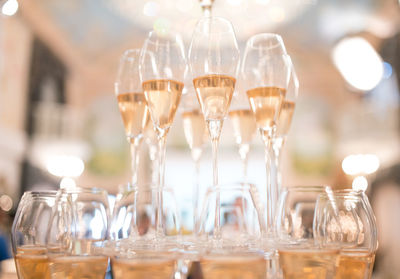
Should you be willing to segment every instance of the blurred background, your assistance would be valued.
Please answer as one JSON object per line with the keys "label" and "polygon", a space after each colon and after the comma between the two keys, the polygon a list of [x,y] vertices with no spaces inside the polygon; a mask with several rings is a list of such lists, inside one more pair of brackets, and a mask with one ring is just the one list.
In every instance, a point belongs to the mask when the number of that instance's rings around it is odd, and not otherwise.
{"label": "blurred background", "polygon": [[[119,57],[127,48],[140,48],[148,31],[155,29],[177,29],[182,33],[187,47],[195,24],[202,13],[198,0],[0,0],[0,224],[2,232],[7,232],[19,199],[24,191],[36,189],[57,189],[61,185],[79,185],[105,188],[112,194],[116,194],[119,186],[130,180],[130,155],[114,91],[114,83]],[[396,269],[395,256],[400,249],[396,236],[400,234],[400,218],[396,214],[400,208],[400,141],[399,136],[400,24],[400,2],[396,0],[216,0],[213,14],[232,20],[242,52],[248,37],[260,32],[275,32],[281,35],[292,58],[300,81],[300,95],[283,157],[283,185],[307,185],[326,184],[336,188],[354,188],[366,190],[369,194],[377,216],[380,235],[380,248],[377,259],[376,274],[382,278],[400,278]],[[182,204],[190,203],[193,181],[194,165],[183,133],[181,112],[178,111],[168,138],[166,170],[166,184],[174,188],[178,199]],[[228,182],[241,179],[241,163],[233,135],[232,124],[226,119],[222,134],[219,161],[220,182]],[[249,160],[249,180],[263,189],[265,183],[265,167],[262,140],[258,135],[253,142]],[[142,144],[139,181],[146,182],[151,181],[151,144]],[[209,144],[204,151],[201,162],[201,185],[204,189],[212,183],[211,150]]]}

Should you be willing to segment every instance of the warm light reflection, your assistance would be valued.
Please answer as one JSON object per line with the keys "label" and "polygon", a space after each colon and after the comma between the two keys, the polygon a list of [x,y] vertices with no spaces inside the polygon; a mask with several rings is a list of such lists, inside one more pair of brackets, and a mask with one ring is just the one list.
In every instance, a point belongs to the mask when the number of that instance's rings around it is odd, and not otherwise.
{"label": "warm light reflection", "polygon": [[2,8],[2,12],[4,15],[11,16],[15,14],[18,11],[19,5],[17,1],[18,0],[9,0],[3,4]]}
{"label": "warm light reflection", "polygon": [[353,190],[359,191],[363,191],[365,192],[368,186],[368,182],[366,178],[363,176],[358,176],[353,180],[352,185]]}
{"label": "warm light reflection", "polygon": [[11,210],[13,205],[13,202],[10,196],[6,195],[2,195],[0,198],[0,207],[3,211],[7,212]]}
{"label": "warm light reflection", "polygon": [[333,62],[346,81],[352,86],[357,89],[365,91],[371,90],[379,83],[383,76],[383,61],[379,55],[368,41],[360,37],[354,37],[352,38],[345,38],[338,43],[333,50],[332,54]]}
{"label": "warm light reflection", "polygon": [[61,177],[78,177],[83,173],[84,169],[84,163],[82,159],[78,157],[74,156],[62,155],[57,156],[52,156],[47,160],[46,165],[48,172],[56,176]]}
{"label": "warm light reflection", "polygon": [[71,189],[76,188],[76,184],[75,180],[69,177],[65,177],[61,180],[60,184],[60,188],[63,189]]}
{"label": "warm light reflection", "polygon": [[342,162],[342,168],[345,173],[349,175],[366,174],[371,174],[377,171],[380,165],[380,163],[379,159],[376,155],[372,154],[356,154],[354,155],[350,155],[344,158]]}

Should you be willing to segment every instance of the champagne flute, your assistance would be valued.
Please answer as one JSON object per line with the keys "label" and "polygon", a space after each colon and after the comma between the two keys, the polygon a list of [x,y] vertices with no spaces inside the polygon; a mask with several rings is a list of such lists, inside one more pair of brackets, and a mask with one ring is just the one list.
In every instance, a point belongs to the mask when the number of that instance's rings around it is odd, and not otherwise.
{"label": "champagne flute", "polygon": [[293,64],[291,62],[291,73],[286,95],[281,107],[281,111],[277,121],[277,126],[275,135],[273,135],[272,140],[272,147],[274,151],[275,158],[276,178],[275,182],[277,185],[278,195],[282,187],[281,160],[281,151],[286,141],[288,132],[289,131],[293,116],[295,107],[295,104],[298,97],[299,87],[299,83],[295,69]]}
{"label": "champagne flute", "polygon": [[238,149],[239,155],[242,161],[243,169],[243,181],[247,183],[247,175],[248,155],[250,151],[250,145],[253,139],[254,135],[256,131],[256,124],[254,116],[250,108],[247,98],[246,94],[241,90],[237,90],[236,95],[233,96],[231,107],[229,114],[230,119],[232,123],[235,140],[239,148]]}
{"label": "champagne flute", "polygon": [[139,158],[138,150],[141,144],[144,134],[145,127],[149,121],[148,111],[145,98],[140,81],[139,70],[139,65],[140,49],[130,49],[125,51],[120,60],[115,87],[115,93],[117,97],[118,104],[124,125],[127,138],[130,144],[131,154],[132,183],[136,185],[138,178],[138,162]]}
{"label": "champagne flute", "polygon": [[142,84],[151,118],[159,141],[159,184],[157,230],[160,239],[163,237],[162,210],[163,205],[162,192],[164,186],[165,172],[166,138],[176,113],[184,86],[183,82],[186,69],[186,64],[185,53],[183,43],[180,35],[172,32],[161,32],[151,31],[145,41],[141,52],[140,65],[140,75]]}
{"label": "champagne flute", "polygon": [[193,86],[187,85],[187,93],[182,96],[182,106],[183,110],[182,114],[183,122],[183,127],[186,140],[191,150],[191,156],[195,165],[195,177],[193,185],[193,196],[192,200],[193,210],[193,231],[196,232],[197,230],[198,204],[199,198],[200,176],[200,161],[205,143],[207,139],[207,131],[206,124],[195,94]]}
{"label": "champagne flute", "polygon": [[[232,24],[226,19],[218,17],[207,17],[200,20],[197,24],[194,31],[189,50],[189,64],[194,78],[193,82],[201,109],[207,125],[212,144],[213,162],[213,184],[216,188],[218,184],[217,150],[218,151],[219,140],[224,120],[227,115],[235,87],[237,71],[239,63],[239,51],[236,38]],[[217,197],[216,202],[217,202],[216,211],[220,211],[219,200]],[[216,229],[219,230],[220,224],[219,218],[216,223]],[[217,219],[221,214],[215,214]],[[218,238],[218,232],[214,235]]]}
{"label": "champagne flute", "polygon": [[267,179],[267,189],[266,193],[267,199],[266,214],[269,233],[273,232],[273,223],[274,213],[278,196],[278,190],[272,180],[271,174],[275,173],[273,169],[274,165],[274,154],[272,148],[272,139],[276,129],[276,124],[286,92],[290,73],[290,64],[282,38],[276,34],[267,34],[258,34],[252,37],[247,41],[242,66],[242,74],[248,88],[247,93],[251,108],[255,117],[258,128],[264,142]]}

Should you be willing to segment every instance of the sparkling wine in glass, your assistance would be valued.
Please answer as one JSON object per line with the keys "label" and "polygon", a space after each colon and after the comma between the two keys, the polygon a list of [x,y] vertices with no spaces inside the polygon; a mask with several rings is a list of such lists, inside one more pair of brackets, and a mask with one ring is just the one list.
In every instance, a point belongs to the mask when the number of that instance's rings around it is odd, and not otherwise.
{"label": "sparkling wine in glass", "polygon": [[272,146],[274,153],[276,173],[276,178],[274,182],[277,184],[278,194],[282,186],[281,161],[281,151],[286,141],[289,130],[291,125],[299,90],[299,83],[295,69],[289,57],[288,58],[290,61],[291,66],[290,77],[287,89],[285,98],[282,103],[280,113],[278,118],[277,123],[276,131],[272,138]]}
{"label": "sparkling wine in glass", "polygon": [[200,161],[203,151],[203,149],[208,137],[206,124],[201,110],[195,94],[193,86],[187,85],[187,93],[182,98],[182,114],[184,134],[191,151],[191,157],[195,164],[195,179],[193,185],[192,205],[193,209],[193,232],[197,232],[199,201],[200,175]]}
{"label": "sparkling wine in glass", "polygon": [[182,92],[184,86],[183,82],[186,69],[186,63],[184,47],[180,35],[172,32],[161,32],[151,31],[148,36],[141,51],[140,66],[140,76],[150,115],[152,121],[159,141],[159,183],[157,230],[160,240],[163,236],[162,211],[163,204],[162,195],[162,190],[164,186],[165,168],[166,141],[167,135],[174,119],[180,100]]}
{"label": "sparkling wine in glass", "polygon": [[274,213],[278,196],[278,190],[276,185],[273,181],[276,171],[274,168],[274,155],[272,147],[272,139],[276,131],[276,125],[286,93],[290,74],[290,64],[282,38],[276,34],[271,34],[267,33],[253,36],[247,42],[242,65],[242,74],[248,88],[246,91],[248,99],[265,146],[266,171],[267,175],[267,189],[266,193],[267,199],[266,211],[267,221],[267,228],[271,234],[273,230],[273,223]]}
{"label": "sparkling wine in glass", "polygon": [[138,159],[139,161],[138,150],[142,141],[145,129],[149,121],[149,116],[145,98],[140,81],[139,70],[139,65],[140,49],[130,49],[125,51],[120,60],[115,87],[115,91],[127,138],[130,144],[132,165],[132,183],[136,185],[138,178]]}
{"label": "sparkling wine in glass", "polygon": [[[213,185],[217,188],[218,182],[217,153],[223,122],[227,115],[235,87],[237,71],[239,63],[239,50],[234,30],[232,25],[228,20],[218,17],[206,17],[199,20],[195,28],[192,38],[189,50],[189,63],[192,75],[194,77],[193,82],[203,115],[207,125],[212,144],[213,162]],[[217,202],[216,211],[220,211],[219,200],[217,197],[216,204]],[[220,220],[216,220],[217,232],[220,226]],[[215,214],[216,218],[219,218],[220,214]],[[215,234],[217,240],[219,233]]]}
{"label": "sparkling wine in glass", "polygon": [[247,175],[248,155],[250,151],[250,146],[255,134],[256,130],[256,124],[254,116],[252,111],[249,105],[246,94],[239,89],[233,97],[230,111],[229,112],[229,117],[232,123],[235,140],[239,148],[239,155],[242,161],[243,167],[243,178],[244,182],[247,182]]}

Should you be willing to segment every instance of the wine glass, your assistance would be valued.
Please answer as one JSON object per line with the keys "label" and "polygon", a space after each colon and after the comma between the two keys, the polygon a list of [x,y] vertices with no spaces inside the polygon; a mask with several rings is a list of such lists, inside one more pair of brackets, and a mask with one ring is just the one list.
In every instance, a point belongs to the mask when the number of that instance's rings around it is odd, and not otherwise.
{"label": "wine glass", "polygon": [[108,257],[105,256],[104,249],[108,233],[109,225],[109,215],[108,195],[105,190],[94,188],[77,188],[62,189],[58,192],[51,219],[48,225],[47,236],[47,246],[59,248],[48,252],[51,262],[49,266],[51,279],[74,278],[103,279],[106,273],[108,265]]}
{"label": "wine glass", "polygon": [[274,153],[276,173],[276,178],[275,183],[277,183],[278,194],[282,187],[281,160],[281,151],[286,141],[288,132],[291,124],[294,112],[296,101],[298,97],[299,87],[299,83],[295,69],[290,57],[288,57],[291,65],[291,72],[287,90],[286,89],[286,94],[281,106],[281,110],[277,122],[276,131],[272,138],[272,146]]}
{"label": "wine glass", "polygon": [[[326,186],[297,186],[283,189],[278,204],[276,219],[276,231],[279,259],[280,265],[282,269],[284,279],[307,278],[331,279],[335,278],[336,267],[340,257],[340,241],[342,236],[338,220],[338,214],[336,205],[330,188]],[[320,195],[328,197],[322,207],[318,205]],[[335,230],[329,229],[328,224],[335,226]]]}
{"label": "wine glass", "polygon": [[191,155],[193,162],[194,160],[195,168],[192,201],[193,213],[193,232],[197,231],[198,208],[200,180],[200,161],[204,146],[207,140],[207,131],[206,124],[194,91],[193,85],[187,84],[185,87],[187,91],[182,97],[182,114],[184,134],[187,142],[191,150]]}
{"label": "wine glass", "polygon": [[243,169],[243,181],[247,183],[247,175],[248,155],[250,151],[250,146],[255,134],[256,130],[256,124],[254,116],[251,110],[248,102],[247,97],[242,86],[236,86],[237,90],[232,99],[232,103],[230,108],[229,115],[231,121],[236,142],[239,148],[238,149],[239,155],[242,161]]}
{"label": "wine glass", "polygon": [[[205,198],[200,221],[200,230],[198,235],[199,239],[200,263],[204,278],[231,278],[235,279],[244,278],[252,278],[257,279],[266,278],[267,270],[266,271],[267,263],[264,253],[260,248],[261,236],[265,228],[264,224],[263,211],[260,207],[260,201],[256,186],[251,184],[241,183],[231,183],[224,185],[219,185],[219,187],[210,187]],[[220,199],[220,218],[215,217],[216,200]],[[219,231],[216,227],[216,220],[221,219]]]}
{"label": "wine glass", "polygon": [[139,65],[140,49],[129,49],[124,52],[120,59],[115,87],[115,93],[117,97],[118,104],[124,125],[127,138],[130,145],[131,153],[132,183],[136,185],[138,178],[138,170],[137,172],[139,158],[138,154],[138,150],[141,144],[144,134],[145,127],[149,121],[148,111],[145,98],[140,81],[139,70]]}
{"label": "wine glass", "polygon": [[[158,212],[160,216],[163,202],[161,192],[164,186],[165,172],[166,138],[176,113],[180,100],[183,88],[184,74],[186,70],[186,64],[185,53],[183,43],[179,34],[171,32],[163,32],[151,31],[144,43],[141,54],[140,63],[140,75],[142,84],[151,118],[159,141],[159,183]],[[162,238],[163,233],[162,217],[160,217],[157,220],[157,231]]]}
{"label": "wine glass", "polygon": [[[232,24],[226,19],[218,17],[207,17],[200,20],[197,24],[194,31],[189,50],[189,63],[192,75],[194,78],[193,82],[203,115],[207,125],[212,144],[213,162],[213,184],[216,188],[218,184],[218,177],[217,154],[220,136],[224,120],[227,115],[235,87],[237,73],[239,62],[239,50]],[[219,211],[219,203],[217,198],[217,203],[216,210]],[[219,219],[216,224],[217,232],[219,228]],[[219,218],[219,213],[214,215]]]}
{"label": "wine glass", "polygon": [[281,37],[276,34],[265,33],[256,35],[252,37],[247,41],[241,70],[247,89],[247,96],[252,110],[255,117],[257,126],[264,141],[267,179],[267,189],[266,193],[267,201],[267,226],[270,233],[273,231],[273,218],[278,196],[278,190],[276,185],[273,181],[275,172],[274,167],[274,155],[272,147],[272,139],[276,130],[276,124],[286,92],[290,75],[290,71],[291,67],[289,58],[286,54],[286,50]]}
{"label": "wine glass", "polygon": [[18,206],[12,227],[12,245],[18,278],[27,279],[43,278],[50,279],[49,264],[49,259],[47,255],[46,239],[47,233],[47,225],[49,222],[56,199],[56,191],[33,191],[24,193]]}
{"label": "wine glass", "polygon": [[[337,271],[337,278],[369,279],[372,275],[372,271],[376,252],[378,244],[377,239],[377,231],[375,217],[373,213],[367,197],[363,191],[355,191],[351,189],[334,191],[332,196],[336,204],[338,215],[339,227],[334,223],[328,225],[328,229],[334,231],[340,228],[342,233],[340,259]],[[329,198],[326,194],[319,197],[319,208],[323,210],[327,201],[329,203]]]}

